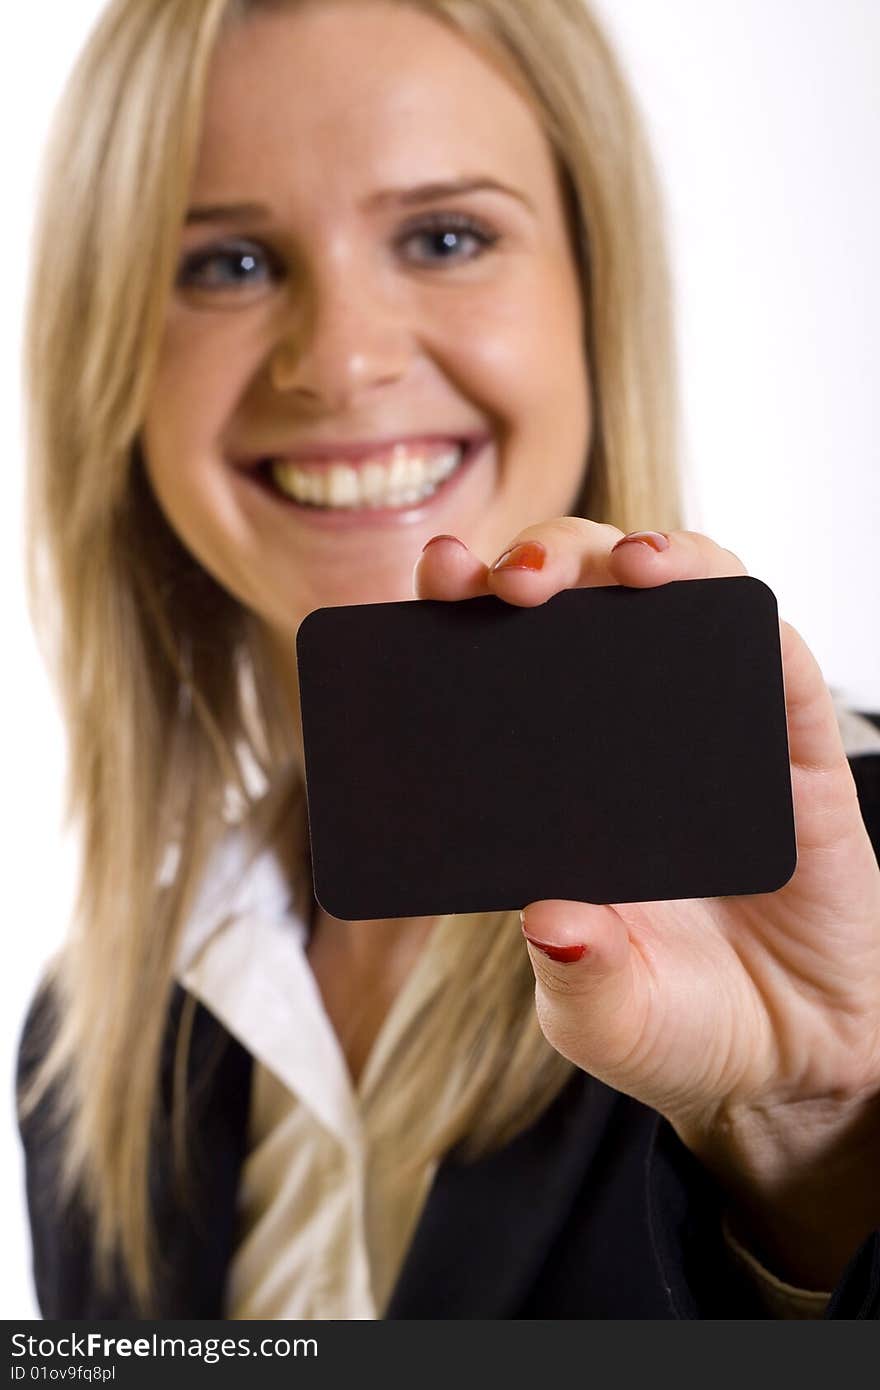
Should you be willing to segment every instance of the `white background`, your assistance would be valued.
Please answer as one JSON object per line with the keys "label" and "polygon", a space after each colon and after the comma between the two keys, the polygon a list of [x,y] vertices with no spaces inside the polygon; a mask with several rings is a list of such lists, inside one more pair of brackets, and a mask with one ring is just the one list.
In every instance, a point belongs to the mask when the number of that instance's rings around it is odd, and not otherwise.
{"label": "white background", "polygon": [[[880,526],[878,333],[880,290],[875,261],[880,235],[877,165],[880,148],[880,3],[865,0],[596,0],[632,75],[653,136],[667,192],[679,310],[690,528],[704,531],[737,553],[777,594],[781,611],[807,638],[828,680],[858,708],[880,709],[880,577],[875,557]],[[5,300],[0,326],[3,542],[5,751],[6,962],[2,978],[2,1050],[7,1119],[2,1129],[3,1254],[0,1272],[0,1317],[38,1316],[30,1279],[21,1161],[11,1102],[13,1057],[24,1008],[42,963],[63,932],[72,892],[73,858],[59,831],[64,754],[60,726],[28,628],[21,577],[20,321],[36,166],[50,111],[72,59],[100,6],[96,0],[69,0],[51,7],[14,5],[5,19],[0,74],[3,140],[3,214],[0,231]]]}

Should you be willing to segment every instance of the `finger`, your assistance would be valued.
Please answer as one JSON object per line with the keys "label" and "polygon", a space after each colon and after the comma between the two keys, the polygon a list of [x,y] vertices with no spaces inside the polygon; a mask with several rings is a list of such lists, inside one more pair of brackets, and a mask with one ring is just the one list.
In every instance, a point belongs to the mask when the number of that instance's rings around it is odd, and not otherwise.
{"label": "finger", "polygon": [[413,590],[416,598],[453,601],[483,595],[489,592],[486,581],[487,567],[459,538],[448,535],[440,535],[429,539],[422,551],[413,570]]}
{"label": "finger", "polygon": [[576,517],[564,517],[521,531],[489,569],[487,580],[490,589],[508,602],[522,606],[537,606],[562,589],[623,584],[635,587],[650,587],[680,579],[720,577],[743,574],[747,571],[738,557],[704,536],[691,532],[638,532],[625,536],[618,528]]}
{"label": "finger", "polygon": [[823,771],[845,761],[845,754],[832,699],[816,659],[798,632],[786,622],[780,621],[780,637],[785,683],[786,707],[791,763],[806,769]]}
{"label": "finger", "polygon": [[644,962],[630,940],[626,925],[612,907],[557,900],[533,903],[522,912],[523,929],[536,979],[536,1007],[541,1028],[551,1045],[579,1066],[608,1083],[624,1089],[634,1080],[647,1017]]}
{"label": "finger", "polygon": [[795,803],[798,845],[800,850],[826,845],[835,839],[854,835],[864,841],[865,832],[855,784],[843,744],[832,697],[816,659],[799,633],[786,622],[780,621],[780,628],[789,748]]}
{"label": "finger", "polygon": [[704,578],[732,577],[747,574],[747,568],[738,556],[701,533],[686,531],[659,532],[637,531],[622,537],[609,556],[610,569],[617,583],[633,587],[651,587],[668,582]]}
{"label": "finger", "polygon": [[509,603],[519,606],[536,606],[563,589],[614,584],[619,582],[610,572],[608,558],[612,545],[624,535],[617,527],[577,517],[562,517],[527,528],[516,536],[489,568],[487,580],[490,590]]}

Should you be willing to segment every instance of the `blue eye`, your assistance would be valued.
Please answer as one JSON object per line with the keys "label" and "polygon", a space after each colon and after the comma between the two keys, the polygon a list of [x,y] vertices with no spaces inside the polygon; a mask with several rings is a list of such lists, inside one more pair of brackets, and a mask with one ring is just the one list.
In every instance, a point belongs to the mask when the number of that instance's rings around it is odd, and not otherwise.
{"label": "blue eye", "polygon": [[252,243],[243,242],[197,251],[184,258],[178,273],[177,286],[221,290],[247,288],[261,285],[271,280],[278,270],[273,260],[264,249]]}
{"label": "blue eye", "polygon": [[397,242],[402,248],[414,243],[428,249],[425,256],[405,256],[406,260],[414,260],[429,264],[438,264],[475,260],[499,240],[498,235],[469,217],[452,214],[437,214],[403,233]]}

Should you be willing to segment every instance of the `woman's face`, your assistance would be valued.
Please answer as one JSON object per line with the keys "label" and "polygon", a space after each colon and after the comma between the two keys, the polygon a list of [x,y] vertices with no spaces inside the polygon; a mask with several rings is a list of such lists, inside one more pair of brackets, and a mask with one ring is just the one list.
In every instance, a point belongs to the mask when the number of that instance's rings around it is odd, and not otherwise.
{"label": "woman's face", "polygon": [[256,14],[225,37],[216,56],[174,293],[143,437],[149,477],[170,524],[204,567],[267,624],[274,643],[289,650],[301,618],[318,606],[412,598],[411,574],[424,542],[435,533],[455,533],[489,563],[524,526],[571,511],[582,479],[592,424],[580,294],[553,158],[535,116],[513,86],[459,37],[423,14],[384,0],[335,0]]}

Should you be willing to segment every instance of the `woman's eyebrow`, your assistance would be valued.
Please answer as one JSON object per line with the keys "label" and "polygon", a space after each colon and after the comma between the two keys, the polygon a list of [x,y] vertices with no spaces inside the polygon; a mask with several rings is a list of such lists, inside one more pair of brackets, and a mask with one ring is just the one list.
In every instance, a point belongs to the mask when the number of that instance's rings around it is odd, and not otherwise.
{"label": "woman's eyebrow", "polygon": [[475,176],[456,180],[436,181],[410,187],[393,187],[380,190],[370,195],[365,201],[365,206],[372,207],[394,202],[407,206],[414,204],[439,200],[479,191],[496,191],[512,197],[523,203],[533,213],[535,209],[531,201],[522,191],[487,176]]}
{"label": "woman's eyebrow", "polygon": [[237,204],[216,204],[192,207],[188,211],[185,219],[187,224],[210,222],[239,221],[256,221],[265,220],[270,217],[270,210],[263,205],[255,203],[241,203]]}
{"label": "woman's eyebrow", "polygon": [[[522,191],[487,177],[475,177],[454,180],[438,181],[413,186],[393,187],[379,190],[369,195],[363,202],[364,208],[371,209],[393,203],[406,206],[438,201],[476,191],[495,191],[517,199],[534,214],[535,210],[533,203]],[[189,209],[186,216],[186,224],[235,221],[265,221],[271,217],[271,209],[259,203],[234,203],[196,206]]]}

